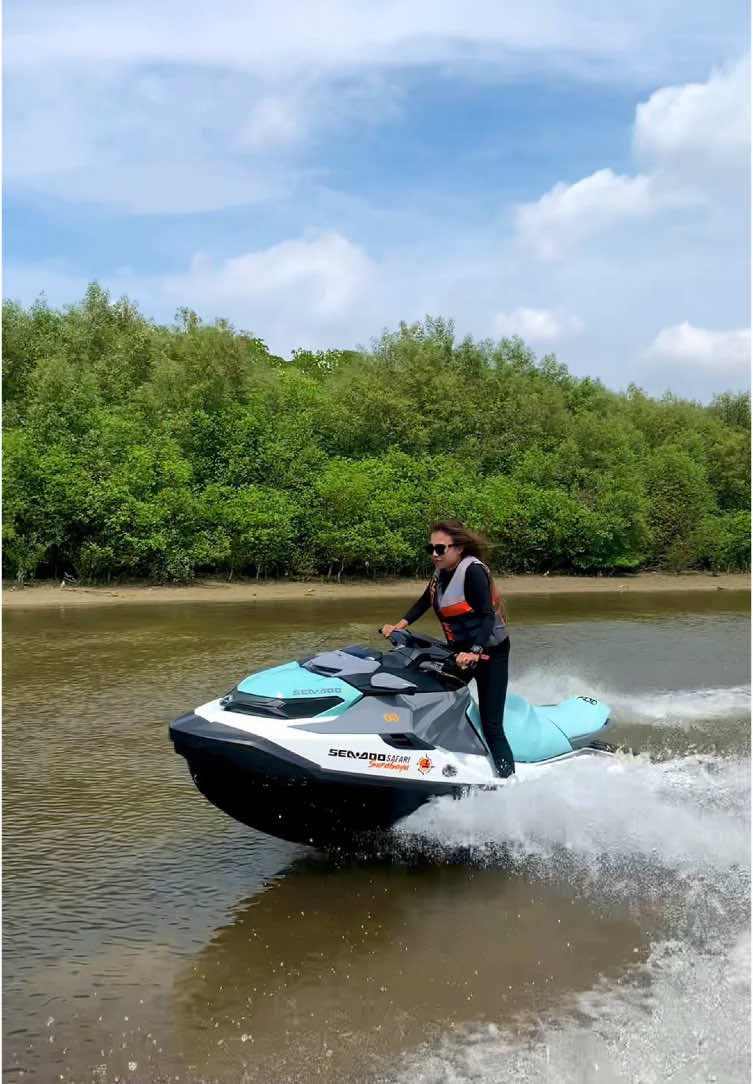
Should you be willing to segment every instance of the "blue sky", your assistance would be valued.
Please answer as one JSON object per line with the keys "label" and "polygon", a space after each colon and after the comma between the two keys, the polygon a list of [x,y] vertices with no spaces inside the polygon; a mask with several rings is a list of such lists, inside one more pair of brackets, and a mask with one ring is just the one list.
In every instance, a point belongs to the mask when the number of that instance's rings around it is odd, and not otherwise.
{"label": "blue sky", "polygon": [[432,314],[454,318],[458,332],[480,338],[519,333],[539,354],[553,352],[573,370],[621,388],[633,380],[655,394],[668,388],[698,398],[749,384],[748,163],[748,33],[743,5],[722,0],[712,8],[691,0],[683,8],[637,0],[628,11],[608,11],[596,0],[550,0],[527,11],[498,1],[372,3],[368,0],[280,0],[275,6],[219,0],[211,7],[187,0],[56,3],[16,0],[4,10],[4,295],[27,303],[43,291],[54,305],[76,301],[91,278],[136,300],[149,316],[169,322],[178,306],[190,305],[207,321],[221,315],[263,337],[272,350],[366,344],[384,328]]}

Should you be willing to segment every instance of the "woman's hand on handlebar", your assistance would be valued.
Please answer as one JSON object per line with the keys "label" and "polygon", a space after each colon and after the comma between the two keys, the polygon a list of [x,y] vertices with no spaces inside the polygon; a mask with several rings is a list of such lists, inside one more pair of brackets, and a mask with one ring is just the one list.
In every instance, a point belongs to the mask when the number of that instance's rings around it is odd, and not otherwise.
{"label": "woman's hand on handlebar", "polygon": [[479,661],[480,657],[478,654],[471,652],[459,652],[455,657],[455,664],[461,669],[465,669],[469,666],[475,666]]}
{"label": "woman's hand on handlebar", "polygon": [[395,625],[387,624],[383,625],[379,630],[382,636],[388,639],[394,631],[401,631],[407,627],[407,623],[401,620]]}

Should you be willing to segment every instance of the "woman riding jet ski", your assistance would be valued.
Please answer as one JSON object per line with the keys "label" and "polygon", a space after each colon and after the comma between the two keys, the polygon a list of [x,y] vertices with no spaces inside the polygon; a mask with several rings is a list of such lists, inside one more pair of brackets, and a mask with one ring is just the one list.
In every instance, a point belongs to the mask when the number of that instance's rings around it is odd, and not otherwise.
{"label": "woman riding jet ski", "polygon": [[[242,823],[283,839],[320,846],[341,845],[372,832],[385,830],[432,798],[448,795],[460,797],[477,789],[511,785],[499,777],[481,730],[478,709],[467,687],[473,669],[458,670],[451,647],[434,639],[396,629],[388,636],[395,650],[384,652],[358,645],[326,652],[251,675],[226,694],[177,719],[169,728],[175,751],[185,757],[197,787],[212,803]],[[553,706],[534,707],[520,696],[508,694],[504,711],[504,730],[512,750],[519,779],[559,764],[564,771],[569,760],[582,756],[607,755],[608,748],[596,739],[609,723],[609,708],[588,696],[577,697]]]}

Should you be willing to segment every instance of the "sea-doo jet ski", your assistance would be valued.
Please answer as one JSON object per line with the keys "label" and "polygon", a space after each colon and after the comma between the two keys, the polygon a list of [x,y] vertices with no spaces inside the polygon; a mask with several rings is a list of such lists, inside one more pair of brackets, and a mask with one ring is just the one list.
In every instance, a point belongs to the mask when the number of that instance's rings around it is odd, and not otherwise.
{"label": "sea-doo jet ski", "polygon": [[[340,845],[366,834],[385,830],[432,798],[448,795],[460,797],[476,789],[506,785],[496,773],[483,736],[478,709],[468,687],[473,671],[457,669],[452,650],[440,640],[396,629],[389,638],[395,650],[384,652],[357,644],[251,674],[224,696],[200,706],[174,721],[169,728],[175,751],[185,757],[197,788],[215,805],[240,822],[280,838],[315,845]],[[508,692],[503,725],[515,759],[518,779],[581,756],[609,756],[611,748],[599,739],[609,722],[610,708],[589,696],[573,697],[557,705],[533,706],[520,696]]]}

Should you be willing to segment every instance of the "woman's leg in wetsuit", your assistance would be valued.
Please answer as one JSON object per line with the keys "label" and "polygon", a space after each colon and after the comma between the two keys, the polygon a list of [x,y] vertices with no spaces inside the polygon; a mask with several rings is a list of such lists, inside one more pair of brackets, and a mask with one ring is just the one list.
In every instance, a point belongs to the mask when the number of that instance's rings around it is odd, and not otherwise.
{"label": "woman's leg in wetsuit", "polygon": [[500,776],[507,777],[515,772],[513,755],[503,729],[504,708],[507,690],[510,644],[509,638],[497,652],[490,652],[488,660],[480,660],[475,669],[474,674],[477,684],[481,725],[494,762]]}

